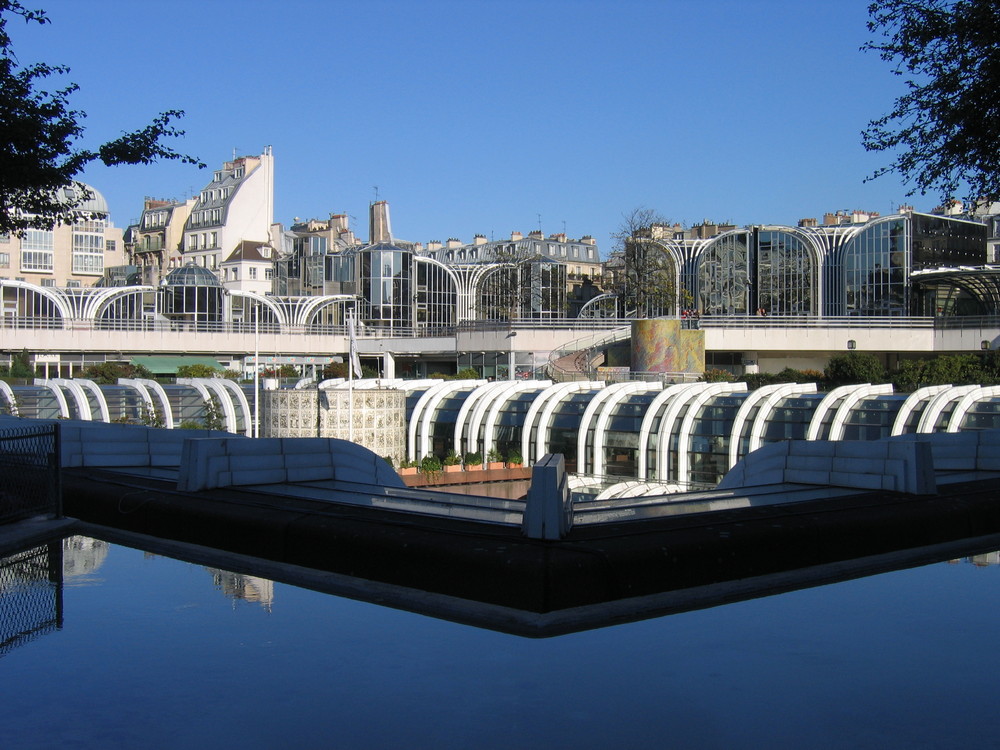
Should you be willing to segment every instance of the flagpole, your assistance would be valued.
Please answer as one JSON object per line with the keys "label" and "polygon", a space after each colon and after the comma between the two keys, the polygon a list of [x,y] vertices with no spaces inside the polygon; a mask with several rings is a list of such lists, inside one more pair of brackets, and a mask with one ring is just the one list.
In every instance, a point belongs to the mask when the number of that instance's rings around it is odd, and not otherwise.
{"label": "flagpole", "polygon": [[254,414],[253,437],[260,437],[259,403],[260,401],[259,378],[259,317],[260,309],[259,304],[254,308],[255,338],[254,369]]}

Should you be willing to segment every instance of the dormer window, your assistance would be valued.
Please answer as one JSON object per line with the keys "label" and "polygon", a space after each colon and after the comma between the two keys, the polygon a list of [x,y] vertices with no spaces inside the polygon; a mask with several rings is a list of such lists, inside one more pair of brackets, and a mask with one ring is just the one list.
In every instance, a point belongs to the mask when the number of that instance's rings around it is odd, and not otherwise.
{"label": "dormer window", "polygon": [[240,167],[233,171],[233,175],[234,179],[241,179],[244,175],[244,167]]}

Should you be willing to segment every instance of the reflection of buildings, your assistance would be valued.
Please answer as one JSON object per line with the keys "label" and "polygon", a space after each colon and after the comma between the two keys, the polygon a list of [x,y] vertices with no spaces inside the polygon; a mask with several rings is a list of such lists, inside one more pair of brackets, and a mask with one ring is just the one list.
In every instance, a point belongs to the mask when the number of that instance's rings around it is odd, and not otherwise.
{"label": "reflection of buildings", "polygon": [[257,577],[214,568],[206,568],[212,575],[215,586],[220,589],[227,598],[261,604],[266,611],[270,612],[273,599],[273,581]]}
{"label": "reflection of buildings", "polygon": [[986,567],[1000,565],[1000,551],[994,551],[948,561],[954,563],[962,562],[974,565],[978,567]]}
{"label": "reflection of buildings", "polygon": [[106,558],[110,547],[108,542],[84,536],[71,536],[62,541],[63,556],[62,571],[66,578],[85,575],[95,572],[102,565]]}

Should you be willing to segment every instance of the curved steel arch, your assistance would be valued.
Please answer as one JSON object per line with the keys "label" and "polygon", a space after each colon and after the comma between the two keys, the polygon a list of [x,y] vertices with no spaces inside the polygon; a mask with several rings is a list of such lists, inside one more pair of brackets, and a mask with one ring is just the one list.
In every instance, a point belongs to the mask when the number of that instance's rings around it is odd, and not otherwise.
{"label": "curved steel arch", "polygon": [[711,398],[739,392],[746,392],[747,386],[745,382],[735,383],[713,383],[709,387],[699,391],[688,407],[681,421],[678,431],[677,482],[684,486],[690,486],[690,434],[699,411]]}
{"label": "curved steel arch", "polygon": [[[684,390],[678,391],[677,396],[668,403],[661,417],[657,441],[657,482],[663,482],[670,478],[670,459],[669,442],[672,435],[673,427],[682,409],[687,409],[693,399],[697,398],[700,392],[705,390],[714,384],[705,382],[691,383]],[[678,445],[678,454],[682,446]]]}
{"label": "curved steel arch", "polygon": [[[524,425],[522,429],[522,456],[528,463],[533,463],[543,458],[546,452],[547,434],[552,415],[562,396],[589,390],[602,390],[606,385],[604,381],[580,381],[556,384],[545,390],[533,402],[526,415]],[[537,424],[535,445],[536,449],[534,459],[531,458],[530,443],[530,431],[537,415]]]}
{"label": "curved steel arch", "polygon": [[143,285],[144,286],[115,287],[98,290],[86,300],[81,313],[84,319],[96,322],[107,307],[120,298],[157,291],[157,287],[153,286]]}
{"label": "curved steel arch", "polygon": [[[287,328],[290,323],[286,312],[281,305],[277,304],[273,299],[255,292],[244,290],[235,290],[229,290],[229,294],[233,297],[238,297],[252,300],[270,309],[281,328]],[[243,320],[244,325],[254,321],[249,321]]]}
{"label": "curved steel arch", "polygon": [[650,443],[653,423],[660,417],[660,412],[675,398],[696,384],[692,383],[680,383],[668,386],[660,392],[648,406],[640,427],[638,442],[638,452],[637,473],[640,479],[646,479],[649,472],[647,455],[650,449]]}
{"label": "curved steel arch", "polygon": [[[590,424],[598,414],[603,402],[631,383],[613,383],[595,395],[588,404],[581,416],[580,426],[577,443],[577,473],[582,474],[591,473],[597,475],[596,471],[587,471],[588,464],[593,468],[595,461],[587,462],[587,436]],[[596,437],[596,425],[595,427],[595,439]]]}
{"label": "curved steel arch", "polygon": [[[451,393],[466,388],[472,389],[486,382],[485,380],[458,380],[454,381],[443,381],[433,386],[422,394],[414,406],[408,427],[407,456],[409,460],[416,460],[417,455],[426,455],[430,449],[430,436],[431,420],[438,403]],[[458,453],[460,448],[456,440],[455,449]],[[420,442],[418,451],[418,429]]]}
{"label": "curved steel arch", "polygon": [[352,303],[356,306],[358,298],[354,295],[328,295],[320,296],[310,300],[295,310],[295,317],[291,324],[305,327],[312,324],[313,317],[322,309],[328,306],[343,303]]}
{"label": "curved steel arch", "polygon": [[[606,432],[614,408],[631,395],[646,392],[662,391],[663,386],[662,382],[650,383],[640,381],[614,384],[609,386],[599,393],[595,399],[599,398],[609,391],[613,391],[609,395],[602,398],[597,408],[592,449],[592,473],[601,476],[605,474],[606,464],[604,452]],[[586,426],[581,419],[580,437],[584,437]],[[578,453],[578,466],[582,460]]]}
{"label": "curved steel arch", "polygon": [[[747,454],[760,448],[763,441],[763,432],[766,426],[770,415],[779,402],[788,396],[811,393],[816,393],[817,389],[815,382],[806,384],[781,384],[766,393],[754,417],[748,437]],[[734,428],[731,434],[730,452],[731,468],[738,462],[738,453],[739,435]],[[742,424],[739,431],[742,432]]]}
{"label": "curved steel arch", "polygon": [[51,382],[64,389],[72,395],[78,412],[80,420],[93,421],[93,413],[87,396],[80,384],[71,379],[57,378],[52,378]]}
{"label": "curved steel arch", "polygon": [[475,452],[473,446],[478,442],[472,434],[471,429],[466,427],[467,419],[471,424],[471,418],[480,401],[488,397],[492,398],[494,394],[506,387],[509,381],[497,381],[495,382],[488,382],[474,389],[465,400],[459,410],[455,424],[456,453],[461,455],[463,450],[467,452]]}
{"label": "curved steel arch", "polygon": [[846,420],[850,412],[859,401],[866,397],[878,395],[888,395],[893,393],[893,387],[890,383],[870,386],[866,389],[859,389],[847,395],[838,406],[831,423],[828,440],[837,441],[841,440],[845,426]]}
{"label": "curved steel arch", "polygon": [[818,404],[806,431],[805,439],[811,441],[821,439],[819,433],[822,427],[823,420],[828,412],[855,390],[870,387],[869,383],[862,384],[849,384],[832,389]]}
{"label": "curved steel arch", "polygon": [[5,279],[0,279],[0,289],[6,287],[24,289],[24,290],[34,292],[50,300],[56,307],[63,321],[71,319],[73,314],[72,305],[69,301],[58,289],[43,287],[27,282]]}
{"label": "curved steel arch", "polygon": [[890,433],[891,437],[903,434],[908,419],[911,414],[921,402],[928,401],[940,393],[952,387],[949,383],[948,385],[936,385],[926,386],[918,389],[909,395],[902,405],[894,420]]}
{"label": "curved steel arch", "polygon": [[964,396],[979,387],[975,385],[965,385],[963,386],[953,386],[937,394],[932,398],[923,412],[917,426],[917,433],[934,433],[938,418],[948,403],[959,400]]}
{"label": "curved steel arch", "polygon": [[4,397],[8,404],[11,416],[18,416],[18,409],[15,395],[9,384],[4,381],[0,380],[0,394]]}
{"label": "curved steel arch", "polygon": [[64,394],[61,388],[54,380],[41,378],[36,378],[32,381],[34,385],[49,389],[53,394],[58,405],[61,417],[68,419],[70,418],[68,403]]}
{"label": "curved steel arch", "polygon": [[1000,395],[1000,385],[994,385],[992,386],[980,386],[962,396],[956,405],[949,419],[948,427],[946,431],[950,433],[959,432],[961,428],[961,424],[968,410],[976,403],[987,398],[994,398]]}
{"label": "curved steel arch", "polygon": [[74,378],[75,382],[79,383],[81,387],[90,392],[94,397],[98,404],[103,422],[110,422],[110,410],[105,396],[103,391],[95,381],[89,379],[79,378]]}
{"label": "curved steel arch", "polygon": [[532,390],[542,391],[553,384],[551,380],[529,381],[515,381],[518,387],[512,390],[505,400],[498,399],[490,406],[486,416],[483,430],[484,434],[483,445],[484,455],[494,447],[494,435],[496,428],[496,424],[503,406],[511,401],[515,397],[521,393]]}

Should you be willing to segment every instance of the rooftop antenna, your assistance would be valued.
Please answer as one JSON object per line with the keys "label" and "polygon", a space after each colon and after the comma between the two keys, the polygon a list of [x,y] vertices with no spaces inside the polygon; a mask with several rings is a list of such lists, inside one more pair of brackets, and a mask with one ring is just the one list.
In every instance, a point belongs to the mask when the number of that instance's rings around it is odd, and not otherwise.
{"label": "rooftop antenna", "polygon": [[375,195],[375,202],[377,203],[379,200],[379,188],[376,184],[373,188]]}
{"label": "rooftop antenna", "polygon": [[541,214],[539,213],[537,214],[536,214],[538,218],[538,231],[541,232],[542,230]]}
{"label": "rooftop antenna", "polygon": [[563,229],[563,233],[565,236],[566,232],[566,228],[567,224],[565,220],[562,221]]}

